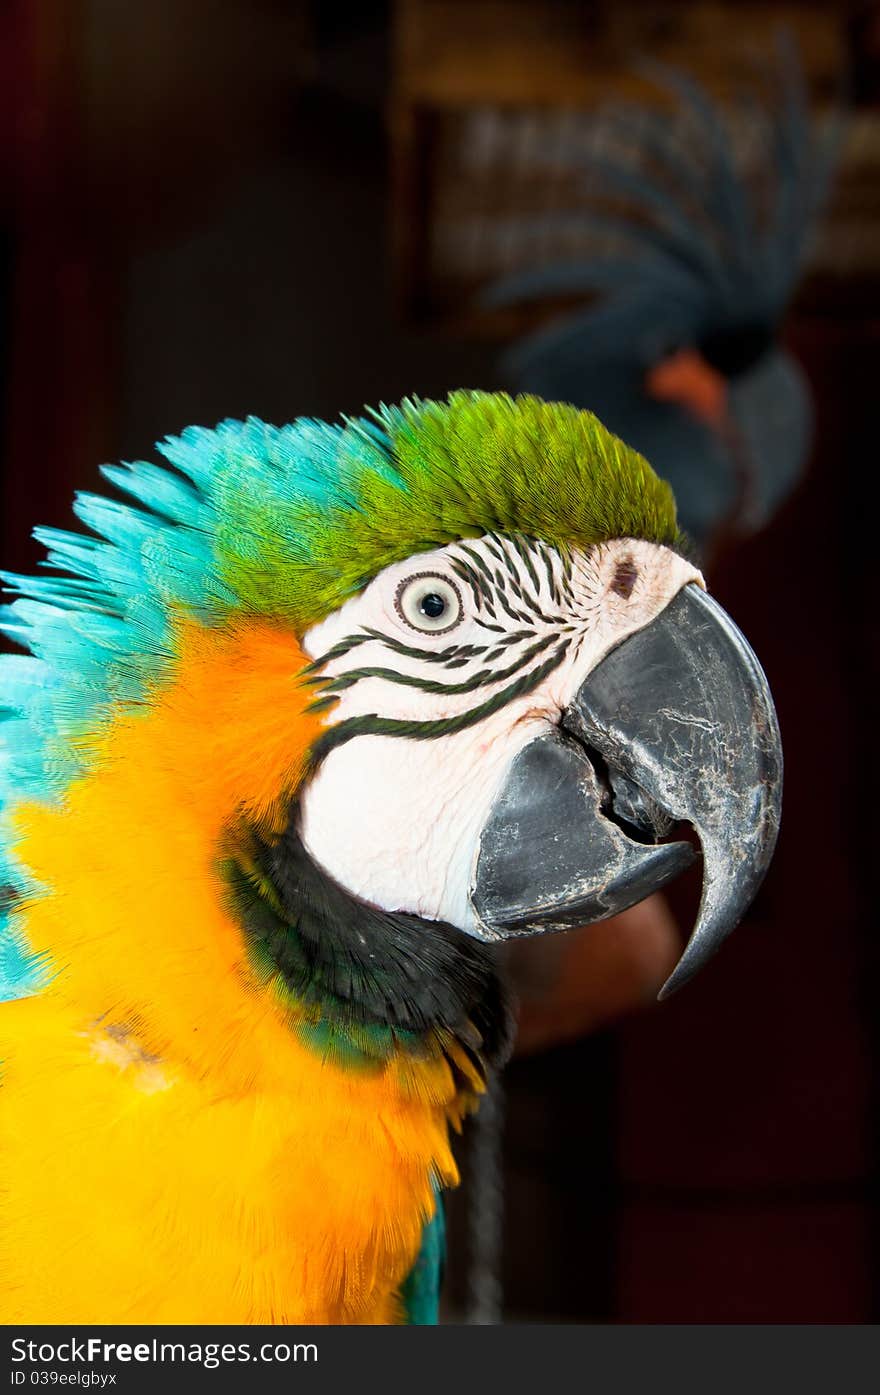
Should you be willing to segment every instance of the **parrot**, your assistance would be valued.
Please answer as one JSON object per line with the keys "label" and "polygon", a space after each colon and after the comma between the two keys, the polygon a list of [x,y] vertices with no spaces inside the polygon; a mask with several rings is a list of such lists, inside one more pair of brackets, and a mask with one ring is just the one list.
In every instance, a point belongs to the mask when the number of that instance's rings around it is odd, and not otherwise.
{"label": "parrot", "polygon": [[2,613],[3,631],[25,651],[0,657],[3,930],[0,1003],[1,1313],[5,1323],[420,1324],[435,1323],[444,1245],[441,1194],[459,1180],[451,1143],[511,1049],[513,1012],[498,953],[510,939],[586,925],[632,906],[703,856],[698,919],[665,992],[686,982],[742,917],[771,860],[781,812],[782,746],[768,681],[745,638],[708,590],[677,523],[672,489],[587,410],[528,396],[459,389],[441,401],[414,397],[332,423],[302,417],[278,428],[254,417],[187,429],[156,447],[162,459],[102,467],[117,494],[79,493],[74,511],[88,532],[36,528],[49,572],[2,578],[15,597]]}
{"label": "parrot", "polygon": [[803,69],[789,39],[781,34],[777,59],[767,74],[774,98],[749,96],[735,108],[753,144],[751,168],[743,169],[743,132],[735,141],[728,112],[688,73],[643,58],[638,71],[666,101],[662,104],[611,102],[589,118],[593,144],[572,139],[546,152],[545,164],[563,164],[588,206],[510,222],[508,235],[579,236],[584,248],[577,258],[541,260],[495,282],[483,295],[486,305],[499,306],[563,295],[592,298],[519,339],[504,355],[503,378],[518,388],[588,406],[639,450],[673,486],[682,524],[705,553],[721,531],[747,535],[765,526],[796,486],[803,472],[813,436],[813,402],[803,370],[781,341],[784,316],[801,280],[833,183],[843,132],[842,113],[821,130],[813,127]]}

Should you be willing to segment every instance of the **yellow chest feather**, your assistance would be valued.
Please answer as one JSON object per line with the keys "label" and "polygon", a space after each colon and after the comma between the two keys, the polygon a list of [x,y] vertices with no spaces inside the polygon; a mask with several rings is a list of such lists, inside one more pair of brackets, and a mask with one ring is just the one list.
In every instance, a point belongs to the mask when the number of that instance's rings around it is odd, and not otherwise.
{"label": "yellow chest feather", "polygon": [[395,1293],[415,1259],[424,1218],[434,1209],[429,1169],[455,1182],[444,1108],[424,1100],[403,1100],[386,1078],[346,1081],[337,1067],[299,1060],[289,1090],[253,1089],[226,1095],[172,1060],[153,1060],[132,1037],[96,1026],[86,1030],[48,997],[5,1007],[2,1050],[7,1057],[0,1112],[4,1180],[0,1319],[5,1322],[228,1323],[391,1322],[398,1316]]}
{"label": "yellow chest feather", "polygon": [[240,931],[227,912],[216,870],[217,847],[228,819],[242,813],[270,828],[296,783],[318,720],[306,714],[298,677],[304,660],[294,640],[268,626],[237,633],[187,635],[177,680],[142,712],[120,717],[95,753],[91,772],[70,787],[60,805],[16,809],[17,853],[40,889],[20,915],[32,948],[47,955],[54,978],[40,996],[0,1006],[0,1153],[2,1157],[0,1321],[8,1322],[387,1322],[397,1317],[396,1291],[411,1266],[434,1202],[433,1181],[455,1182],[447,1128],[461,1113],[451,1068],[443,1057],[414,1063],[398,1053],[371,1069],[352,1070],[324,1059],[292,1031],[289,1010],[253,981]]}

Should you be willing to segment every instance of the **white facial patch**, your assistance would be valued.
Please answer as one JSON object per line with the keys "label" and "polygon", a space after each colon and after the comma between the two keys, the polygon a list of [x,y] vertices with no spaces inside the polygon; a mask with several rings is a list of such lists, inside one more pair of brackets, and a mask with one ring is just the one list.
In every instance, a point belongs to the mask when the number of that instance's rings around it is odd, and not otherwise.
{"label": "white facial patch", "polygon": [[558,721],[589,673],[611,648],[652,621],[686,583],[703,584],[699,571],[677,554],[659,545],[621,538],[568,557],[539,541],[494,537],[456,543],[386,568],[364,591],[306,634],[303,645],[335,699],[326,724],[345,740],[329,751],[300,798],[300,832],[313,859],[351,893],[389,911],[406,911],[484,936],[469,902],[482,829],[517,752]]}

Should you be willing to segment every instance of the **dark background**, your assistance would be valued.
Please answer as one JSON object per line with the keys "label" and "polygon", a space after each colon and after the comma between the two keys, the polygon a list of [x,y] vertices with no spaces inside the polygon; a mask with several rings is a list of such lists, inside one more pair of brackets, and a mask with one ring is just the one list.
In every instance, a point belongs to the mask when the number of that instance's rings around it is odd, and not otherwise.
{"label": "dark background", "polygon": [[[506,328],[474,313],[463,289],[437,275],[425,250],[435,207],[436,113],[472,101],[549,101],[529,60],[529,23],[550,36],[558,25],[589,53],[608,27],[632,22],[638,41],[673,43],[699,20],[725,52],[724,21],[746,31],[773,10],[802,30],[808,69],[845,61],[868,135],[847,216],[866,247],[876,238],[873,127],[879,23],[872,6],[528,3],[283,3],[279,0],[8,0],[0,13],[0,370],[3,375],[0,558],[7,569],[31,569],[40,553],[28,536],[34,523],[69,525],[73,489],[96,486],[100,461],[149,455],[154,441],[189,424],[254,413],[277,423],[305,413],[330,417],[409,393],[440,396],[456,386],[503,386],[497,363]],[[875,531],[867,501],[876,469],[876,406],[880,353],[880,278],[854,254],[808,285],[791,310],[784,335],[807,369],[817,402],[817,439],[806,480],[764,532],[719,552],[709,582],[760,653],[777,701],[786,752],[786,810],[777,858],[748,919],[719,957],[682,995],[575,1041],[521,1054],[507,1073],[505,1288],[508,1318],[629,1322],[868,1322],[880,1319],[877,1206],[880,985],[873,905]],[[450,1313],[460,1312],[466,1282],[467,1240],[461,1199],[453,1201]],[[468,10],[483,26],[471,74],[448,60]],[[526,61],[510,57],[522,33]]]}

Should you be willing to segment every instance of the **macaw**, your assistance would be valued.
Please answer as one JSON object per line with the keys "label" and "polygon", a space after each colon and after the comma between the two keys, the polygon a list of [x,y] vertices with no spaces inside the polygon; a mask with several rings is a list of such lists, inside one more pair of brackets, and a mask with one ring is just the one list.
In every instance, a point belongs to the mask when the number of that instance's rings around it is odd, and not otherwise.
{"label": "macaw", "polygon": [[[639,104],[613,100],[586,119],[581,138],[549,143],[542,159],[558,183],[561,170],[588,205],[509,222],[511,239],[531,233],[538,261],[490,287],[485,298],[493,305],[589,293],[590,302],[553,319],[512,346],[503,359],[504,377],[518,388],[588,406],[641,452],[674,488],[680,517],[691,539],[705,549],[720,531],[752,532],[765,525],[799,482],[813,435],[813,406],[804,371],[781,342],[782,321],[799,282],[830,191],[840,145],[840,119],[818,132],[811,121],[804,75],[795,50],[784,39],[771,75],[775,100],[744,100],[739,109],[739,137],[750,133],[754,147],[748,172],[730,129],[730,113],[684,72],[645,60],[640,68],[665,101]],[[573,233],[582,239],[581,256],[548,259],[547,244],[566,245]]]}
{"label": "macaw", "polygon": [[495,954],[503,940],[608,918],[669,881],[697,855],[675,826],[689,823],[703,849],[704,891],[697,924],[668,988],[681,985],[728,934],[754,893],[772,854],[780,811],[781,751],[771,696],[756,658],[687,555],[669,487],[588,412],[531,398],[460,390],[443,402],[414,399],[333,425],[303,418],[278,429],[254,418],[187,430],[158,447],[167,463],[104,467],[106,477],[136,504],[83,493],[75,510],[94,535],[37,529],[56,575],[4,578],[18,594],[2,623],[30,653],[1,658],[5,1000],[0,1011],[2,1194],[2,1319],[8,1323],[383,1323],[433,1320],[442,1240],[438,1194],[458,1180],[449,1139],[510,1047],[510,1013]]}

